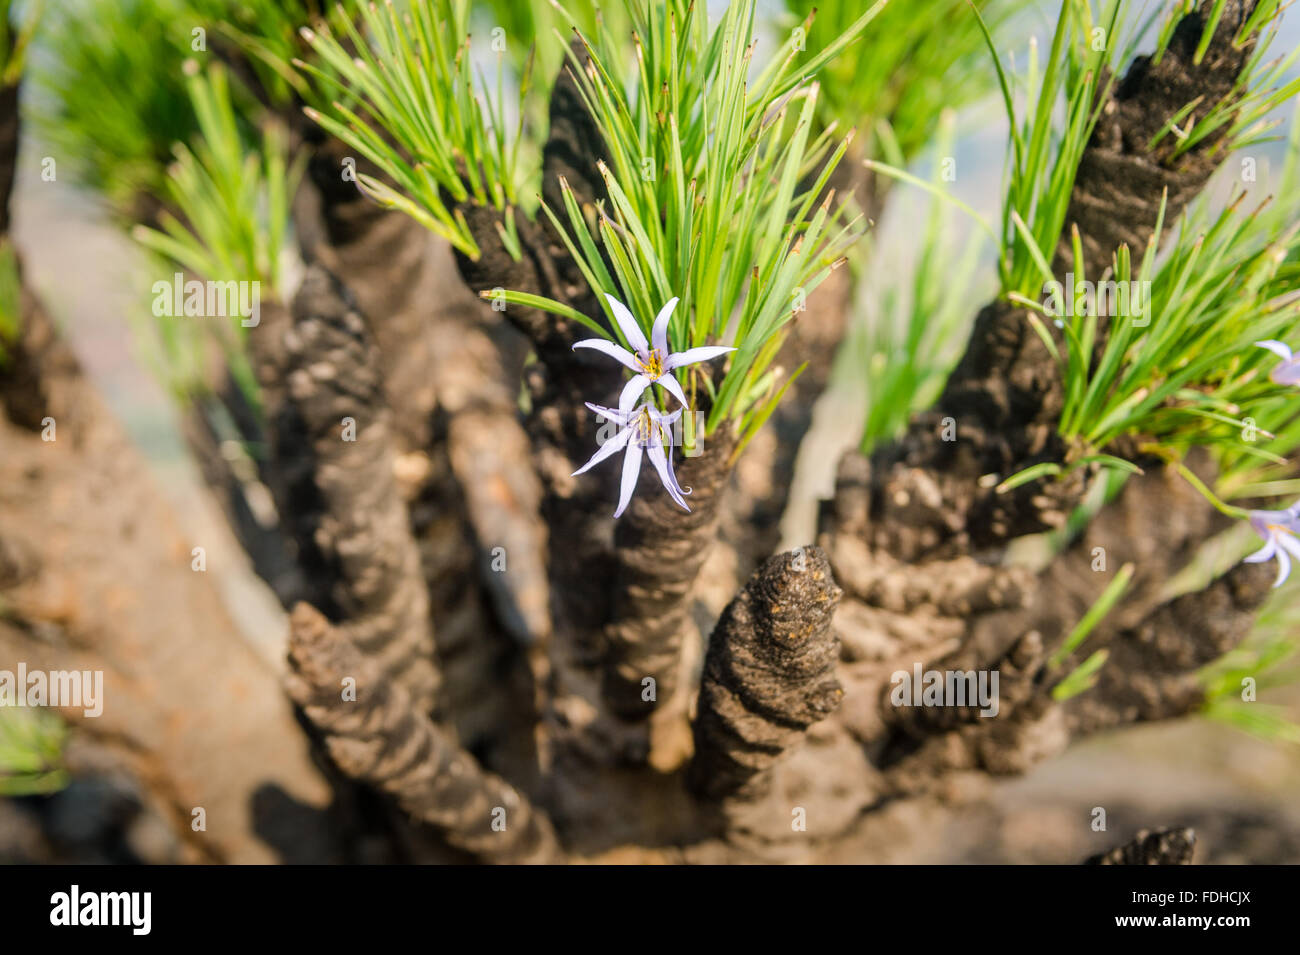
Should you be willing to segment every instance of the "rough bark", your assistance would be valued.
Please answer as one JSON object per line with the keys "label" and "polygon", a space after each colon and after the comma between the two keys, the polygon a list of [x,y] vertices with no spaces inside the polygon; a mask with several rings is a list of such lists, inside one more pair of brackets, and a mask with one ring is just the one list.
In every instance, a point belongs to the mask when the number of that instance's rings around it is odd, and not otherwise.
{"label": "rough bark", "polygon": [[[491,863],[547,863],[562,859],[550,823],[523,795],[499,777],[486,772],[410,698],[402,684],[388,680],[369,657],[357,649],[348,626],[336,628],[312,608],[302,603],[293,612],[291,624],[289,693],[323,735],[331,757],[345,773],[391,795],[406,813],[439,831],[449,843]],[[341,688],[355,680],[355,699],[346,701]]]}
{"label": "rough bark", "polygon": [[1067,229],[1058,246],[1054,271],[1063,275],[1072,261],[1068,224],[1079,226],[1088,278],[1096,279],[1110,266],[1117,247],[1125,243],[1136,258],[1141,256],[1156,225],[1162,197],[1167,189],[1166,223],[1172,223],[1201,191],[1225,157],[1222,147],[1230,124],[1225,124],[1178,158],[1172,156],[1178,142],[1177,134],[1167,134],[1153,150],[1149,144],[1171,117],[1194,100],[1201,100],[1192,117],[1204,116],[1214,105],[1241,97],[1238,79],[1256,45],[1257,34],[1238,47],[1231,42],[1257,6],[1255,0],[1228,0],[1204,59],[1198,65],[1193,59],[1206,23],[1208,5],[1184,17],[1176,27],[1166,53],[1158,65],[1148,56],[1137,57],[1104,106],[1078,170],[1066,219]]}
{"label": "rough bark", "polygon": [[[280,525],[266,485],[261,483],[265,468],[258,468],[259,474],[248,474],[230,459],[223,446],[228,439],[219,434],[210,416],[207,399],[195,397],[190,407],[183,411],[180,424],[182,435],[206,485],[210,489],[240,545],[248,555],[255,574],[271,588],[282,606],[288,607],[303,595],[307,585]],[[259,500],[261,507],[254,507],[254,500]],[[257,441],[261,440],[260,422]]]}
{"label": "rough bark", "polygon": [[[713,436],[700,456],[680,460],[678,478],[684,488],[691,488],[689,513],[682,511],[661,488],[645,488],[634,500],[616,528],[614,594],[609,624],[605,631],[605,699],[612,710],[625,720],[643,719],[672,698],[678,683],[682,646],[690,620],[690,603],[693,586],[717,532],[721,499],[730,473],[729,458],[735,439],[724,424],[724,431]],[[643,680],[648,677],[655,681],[656,694],[651,702],[643,699]]]}
{"label": "rough bark", "polygon": [[1176,829],[1143,830],[1131,841],[1106,852],[1088,858],[1084,864],[1091,865],[1191,865],[1196,843],[1195,831],[1189,828]]}
{"label": "rough bark", "polygon": [[[183,860],[231,862],[338,861],[340,828],[327,817],[331,790],[310,760],[305,739],[277,687],[276,676],[238,634],[207,574],[191,570],[192,546],[172,518],[143,461],[101,403],[34,298],[24,294],[23,346],[16,357],[25,377],[18,392],[8,369],[0,369],[0,504],[6,553],[26,555],[0,574],[7,621],[0,626],[0,659],[26,662],[31,669],[90,669],[104,672],[104,711],[99,718],[84,718],[80,710],[64,712],[80,733],[130,771],[166,817]],[[192,831],[192,809],[206,809],[207,831]],[[54,418],[54,441],[42,440],[42,417]],[[9,397],[21,395],[20,409],[10,408]]]}
{"label": "rough bark", "polygon": [[[460,283],[449,248],[404,214],[375,205],[342,175],[348,148],[316,131],[309,169],[311,188],[301,190],[294,212],[306,258],[324,264],[354,294],[378,349],[386,404],[391,408],[399,486],[407,498],[436,626],[439,665],[448,671],[449,689],[442,701],[445,713],[469,743],[484,740],[510,721],[511,699],[502,676],[518,670],[506,632],[524,643],[549,637],[550,625],[546,595],[537,588],[545,573],[546,532],[535,507],[541,490],[526,447],[512,386],[522,364],[521,337],[502,322],[485,323],[473,295]],[[505,546],[511,572],[501,574],[492,568],[491,547]],[[360,172],[380,175],[363,157],[355,157]]]}
{"label": "rough bark", "polygon": [[335,279],[320,266],[312,266],[294,300],[291,322],[264,320],[256,331],[275,336],[262,354],[272,356],[276,374],[266,379],[267,365],[256,365],[266,393],[282,388],[282,397],[266,401],[268,432],[279,478],[275,489],[280,510],[297,543],[300,558],[322,610],[335,618],[358,622],[352,638],[362,651],[374,657],[386,677],[402,683],[418,706],[432,707],[438,682],[428,602],[406,504],[397,490],[389,411],[384,399],[377,352],[364,321]]}
{"label": "rough bark", "polygon": [[[835,498],[822,509],[822,537],[837,578],[850,594],[838,618],[848,654],[844,721],[884,775],[874,784],[882,796],[941,790],[953,774],[1023,772],[1079,735],[1140,720],[1173,718],[1196,710],[1204,700],[1195,671],[1240,642],[1267,590],[1269,571],[1249,564],[1236,568],[1196,593],[1166,594],[1164,585],[1190,561],[1201,543],[1227,523],[1177,476],[1149,460],[1147,474],[1131,479],[1084,533],[1042,573],[1003,563],[1003,548],[1014,537],[1058,526],[1082,494],[1083,473],[1068,482],[1033,482],[1003,496],[994,487],[1011,473],[1041,461],[1065,462],[1067,453],[1055,430],[1061,407],[1059,374],[1039,337],[1015,309],[995,303],[980,312],[967,348],[934,411],[919,416],[905,437],[866,459],[853,453],[841,462]],[[1159,69],[1138,60],[1108,107],[1106,125],[1089,146],[1074,195],[1075,209],[1087,209],[1111,140],[1144,145],[1169,116],[1196,95],[1202,79],[1213,96],[1225,96],[1245,63],[1244,55],[1225,49],[1223,33],[1241,24],[1223,26],[1202,68],[1190,65],[1189,35],[1201,33],[1198,20],[1181,24],[1174,46]],[[977,719],[971,709],[896,708],[889,699],[890,674],[919,662],[928,670],[997,669],[1002,680],[1001,709],[994,719]],[[1161,190],[1179,175],[1188,193],[1179,195],[1179,211],[1222,158],[1209,148],[1160,178],[1115,175],[1111,187],[1129,192],[1105,199],[1131,240],[1150,236]],[[1139,570],[1121,605],[1098,626],[1075,657],[1057,668],[1046,662],[1111,578],[1092,570],[1097,547],[1103,547],[1112,571],[1129,561]],[[1103,647],[1111,653],[1095,687],[1063,703],[1052,700],[1051,689],[1083,657]],[[1191,463],[1208,479],[1207,463],[1194,455]]]}
{"label": "rough bark", "polygon": [[830,623],[843,591],[835,583],[827,557],[819,548],[811,547],[771,557],[752,577],[722,615],[711,638],[701,683],[698,710],[694,725],[695,755],[687,773],[690,787],[703,798],[753,800],[762,793],[770,768],[803,740],[806,730],[837,709],[844,693],[835,675],[840,645]]}
{"label": "rough bark", "polygon": [[[940,791],[956,772],[1020,773],[1084,735],[1135,722],[1170,719],[1196,712],[1205,700],[1196,672],[1237,645],[1249,630],[1253,615],[1268,594],[1273,571],[1258,565],[1239,565],[1199,590],[1171,595],[1166,586],[1195,556],[1199,546],[1229,523],[1175,473],[1157,468],[1135,478],[1040,575],[1022,567],[984,566],[967,557],[928,565],[926,577],[867,548],[859,537],[825,535],[837,577],[849,593],[836,621],[846,646],[844,723],[865,746],[884,776],[877,789],[895,795]],[[971,708],[898,708],[889,699],[891,673],[909,672],[915,663],[938,671],[996,669],[1000,675],[1000,710],[994,718],[978,719]],[[1046,662],[1096,599],[1122,562],[1138,568],[1121,604],[1099,623],[1079,650],[1057,667]],[[1093,688],[1060,704],[1052,699],[1052,688],[1078,663],[1101,648],[1110,654]],[[1193,455],[1191,466],[1207,475],[1210,462]],[[1152,533],[1151,520],[1157,514],[1166,519],[1158,533]],[[1097,572],[1097,554],[1104,554],[1109,573]],[[844,509],[852,498],[846,495],[836,502]]]}

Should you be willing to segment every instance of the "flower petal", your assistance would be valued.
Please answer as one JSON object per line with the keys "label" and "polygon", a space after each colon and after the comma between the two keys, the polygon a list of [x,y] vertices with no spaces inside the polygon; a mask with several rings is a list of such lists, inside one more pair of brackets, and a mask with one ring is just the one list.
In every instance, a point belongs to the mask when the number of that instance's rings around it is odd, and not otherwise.
{"label": "flower petal", "polygon": [[680,408],[671,413],[662,413],[652,406],[648,410],[653,420],[662,425],[670,425],[675,423],[681,416],[684,409]]}
{"label": "flower petal", "polygon": [[1290,386],[1300,384],[1300,362],[1285,362],[1274,368],[1270,375],[1270,379],[1277,384]]}
{"label": "flower petal", "polygon": [[1243,558],[1243,562],[1256,563],[1265,562],[1273,557],[1277,549],[1277,541],[1274,535],[1269,535],[1263,547],[1259,550]]}
{"label": "flower petal", "polygon": [[668,355],[663,367],[666,371],[696,363],[710,360],[737,349],[724,346],[704,346],[688,349],[683,352]]}
{"label": "flower petal", "polygon": [[674,453],[671,444],[667,450],[669,469],[669,474],[672,478],[674,486],[677,492],[683,496],[692,494],[694,489],[682,486],[675,476],[675,470],[673,464]]}
{"label": "flower petal", "polygon": [[680,384],[671,372],[667,372],[657,379],[656,383],[662,386],[680,402],[683,407],[688,407],[688,403],[683,390]]}
{"label": "flower petal", "polygon": [[623,514],[629,504],[639,476],[642,454],[642,449],[633,441],[628,445],[623,468],[621,483],[620,501],[614,517],[618,518]]}
{"label": "flower petal", "polygon": [[635,352],[643,354],[649,351],[649,346],[644,333],[640,328],[630,310],[622,303],[611,295],[607,294],[605,296],[628,343]]}
{"label": "flower petal", "polygon": [[1285,361],[1289,361],[1293,358],[1291,349],[1284,342],[1274,340],[1255,341],[1256,346],[1265,348],[1277,355]]}
{"label": "flower petal", "polygon": [[1293,557],[1300,559],[1300,541],[1290,534],[1284,532],[1277,534],[1276,539],[1277,543]]}
{"label": "flower petal", "polygon": [[647,450],[647,454],[655,467],[665,488],[676,503],[689,513],[690,509],[678,489],[675,477],[672,473],[671,466],[662,444],[652,443]]}
{"label": "flower petal", "polygon": [[616,453],[627,445],[633,433],[631,429],[623,428],[616,435],[605,441],[587,463],[577,471],[573,472],[573,476],[580,475],[593,467],[597,464]]}
{"label": "flower petal", "polygon": [[1279,573],[1273,585],[1273,589],[1279,587],[1288,579],[1291,569],[1291,561],[1290,557],[1285,550],[1280,550],[1276,553],[1279,565]]}
{"label": "flower petal", "polygon": [[612,409],[589,402],[585,402],[585,406],[602,418],[617,424],[623,427],[627,427],[627,422],[628,416],[616,409]]}
{"label": "flower petal", "polygon": [[619,404],[619,413],[624,415],[625,419],[630,415],[634,408],[638,399],[650,385],[650,378],[643,374],[638,374],[628,381],[620,395]]}
{"label": "flower petal", "polygon": [[669,352],[667,336],[668,325],[679,299],[675,296],[665,304],[656,317],[652,330],[651,341],[654,348],[660,351],[661,355],[667,356]]}
{"label": "flower petal", "polygon": [[642,365],[634,355],[619,345],[611,341],[603,339],[589,339],[576,342],[572,346],[575,350],[579,348],[590,348],[604,353],[614,358],[632,370],[639,371]]}

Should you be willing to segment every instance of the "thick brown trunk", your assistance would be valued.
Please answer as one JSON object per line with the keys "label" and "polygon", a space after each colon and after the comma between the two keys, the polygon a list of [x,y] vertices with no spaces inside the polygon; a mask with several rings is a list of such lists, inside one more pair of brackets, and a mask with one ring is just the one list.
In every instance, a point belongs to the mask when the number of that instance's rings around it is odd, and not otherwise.
{"label": "thick brown trunk", "polygon": [[[9,549],[28,555],[23,570],[0,583],[10,622],[0,628],[0,657],[7,669],[24,661],[30,670],[88,669],[104,673],[103,714],[86,719],[80,710],[63,711],[79,735],[116,754],[167,814],[184,859],[228,862],[337,861],[341,853],[328,812],[332,792],[309,757],[307,744],[272,671],[241,637],[206,572],[192,569],[199,540],[190,540],[176,525],[144,462],[94,393],[37,304],[28,297],[23,320],[24,344],[17,356],[32,390],[22,392],[17,416],[9,403],[16,382],[0,369],[0,534]],[[194,831],[194,809],[206,813],[206,831]]]}

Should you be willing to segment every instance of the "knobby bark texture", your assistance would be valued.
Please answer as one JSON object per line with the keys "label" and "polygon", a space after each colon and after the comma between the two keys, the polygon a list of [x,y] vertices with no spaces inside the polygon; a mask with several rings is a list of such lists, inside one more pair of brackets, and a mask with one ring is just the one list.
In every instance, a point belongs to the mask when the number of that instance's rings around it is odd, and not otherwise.
{"label": "knobby bark texture", "polygon": [[[521,644],[547,640],[551,628],[544,586],[547,531],[536,510],[541,488],[530,461],[512,387],[522,364],[522,338],[502,322],[487,322],[457,274],[448,248],[406,215],[376,205],[358,191],[351,169],[383,178],[379,170],[312,126],[302,134],[313,147],[308,184],[297,194],[295,217],[305,258],[329,270],[352,294],[374,338],[395,453],[395,478],[408,507],[438,635],[438,664],[449,675],[444,710],[468,741],[484,741],[512,708],[514,696],[503,691],[502,678],[517,675],[522,664],[508,635]],[[508,559],[509,574],[498,565]]]}
{"label": "knobby bark texture", "polygon": [[1189,828],[1148,831],[1143,830],[1132,840],[1107,852],[1090,857],[1084,863],[1090,865],[1191,865],[1196,843],[1196,833]]}
{"label": "knobby bark texture", "polygon": [[[1117,248],[1125,243],[1136,258],[1142,255],[1157,223],[1162,197],[1167,196],[1165,223],[1171,223],[1203,189],[1225,157],[1223,146],[1231,124],[1226,122],[1180,156],[1173,156],[1180,139],[1177,132],[1167,133],[1154,148],[1149,145],[1170,119],[1191,102],[1199,104],[1182,125],[1184,129],[1197,117],[1204,117],[1216,104],[1236,102],[1245,93],[1237,81],[1255,48],[1259,36],[1251,34],[1239,47],[1232,42],[1256,8],[1256,0],[1229,0],[1201,63],[1194,60],[1205,27],[1208,6],[1183,17],[1175,29],[1169,47],[1158,64],[1146,56],[1137,58],[1106,102],[1077,172],[1066,221],[1079,226],[1089,279],[1099,277],[1110,265]],[[1069,269],[1072,257],[1068,230],[1058,246],[1054,270],[1059,276]]]}
{"label": "knobby bark texture", "polygon": [[[6,610],[0,626],[0,656],[9,667],[22,660],[30,670],[90,670],[104,673],[102,716],[88,719],[79,708],[62,712],[89,744],[88,770],[129,773],[163,836],[151,842],[147,861],[269,862],[342,860],[348,823],[330,817],[331,789],[309,758],[306,741],[278,687],[278,677],[239,634],[208,574],[192,569],[194,542],[179,529],[145,463],[104,407],[36,300],[25,293],[21,341],[5,349],[15,363],[0,369],[0,510],[7,571],[0,571],[0,595]],[[23,368],[25,386],[15,407],[12,368]],[[196,808],[206,813],[206,829],[192,828]]]}
{"label": "knobby bark texture", "polygon": [[437,683],[428,600],[408,513],[396,484],[389,412],[383,395],[377,352],[365,322],[339,283],[321,267],[310,267],[289,313],[264,321],[256,331],[272,339],[260,353],[269,357],[269,365],[256,365],[266,400],[269,441],[279,477],[275,490],[282,514],[295,539],[318,605],[328,614],[355,622],[351,637],[363,651],[375,657],[385,677],[402,683],[416,705],[426,712],[433,706]]}
{"label": "knobby bark texture", "polygon": [[[299,728],[277,687],[277,676],[241,637],[207,574],[193,569],[193,542],[177,527],[145,464],[100,400],[46,311],[24,282],[19,260],[19,326],[16,339],[0,346],[0,541],[1,660],[25,662],[30,669],[80,669],[104,673],[102,713],[92,719],[76,708],[62,712],[88,744],[76,747],[92,773],[110,767],[131,777],[156,833],[140,850],[147,861],[339,861],[349,829],[345,821],[330,818],[331,789],[312,761]],[[0,236],[8,242],[9,210],[20,137],[17,86],[0,91]],[[97,812],[93,786],[82,812]],[[195,825],[196,809],[203,809],[207,825]]]}
{"label": "knobby bark texture", "polygon": [[696,749],[688,774],[692,789],[709,800],[753,799],[766,779],[764,774],[799,741],[810,726],[832,714],[844,694],[835,674],[840,645],[830,623],[843,591],[835,584],[828,560],[820,549],[811,548],[773,556],[758,570],[724,612],[713,633],[705,661],[694,728]]}
{"label": "knobby bark texture", "polygon": [[[868,457],[850,453],[840,464],[835,497],[822,508],[820,541],[847,596],[836,619],[845,648],[843,709],[836,716],[863,746],[871,762],[871,789],[877,802],[902,796],[950,797],[961,775],[1022,773],[1073,739],[1109,727],[1186,715],[1205,702],[1196,671],[1236,645],[1249,631],[1252,615],[1268,594],[1269,570],[1244,564],[1188,593],[1170,593],[1167,583],[1191,562],[1202,543],[1229,524],[1178,476],[1150,460],[1074,540],[1041,571],[1007,558],[1012,540],[1058,527],[1082,498],[1084,472],[1067,481],[1033,482],[1001,495],[996,484],[1018,470],[1043,461],[1066,463],[1068,450],[1055,433],[1062,403],[1058,370],[1024,315],[999,302],[979,313],[966,350],[935,409],[919,416],[903,438]],[[1185,19],[1159,68],[1139,59],[1120,84],[1086,153],[1070,209],[1085,239],[1089,275],[1100,275],[1120,240],[1143,245],[1153,232],[1162,191],[1171,188],[1171,218],[1200,190],[1223,156],[1211,143],[1191,157],[1171,163],[1167,149],[1148,156],[1145,144],[1172,114],[1204,90],[1204,110],[1234,88],[1249,49],[1235,50],[1229,41],[1254,5],[1231,4],[1209,53],[1199,67],[1190,58],[1202,24],[1197,16]],[[899,706],[890,698],[895,674],[917,666],[942,672],[996,672],[1000,679],[998,712],[986,718],[977,706],[939,708]],[[1132,561],[1137,573],[1124,599],[1070,659],[1054,663],[1051,656],[1099,595],[1119,565]],[[1101,648],[1110,654],[1092,690],[1059,702],[1051,691],[1082,659]],[[1119,173],[1114,143],[1128,143],[1129,161],[1160,172],[1142,176]],[[1194,454],[1188,463],[1208,481],[1214,474],[1209,460]],[[1102,178],[1108,215],[1089,218]]]}
{"label": "knobby bark texture", "polygon": [[[483,770],[449,735],[430,720],[402,684],[387,679],[349,638],[308,605],[300,604],[291,618],[289,693],[323,734],[331,757],[350,777],[362,780],[393,796],[405,812],[442,832],[449,843],[485,861],[504,863],[542,863],[559,861],[560,855],[551,824],[512,785]],[[344,687],[355,687],[355,699],[348,699]]]}
{"label": "knobby bark texture", "polygon": [[[604,695],[611,709],[623,719],[644,719],[660,701],[671,700],[680,683],[681,649],[689,628],[692,590],[717,531],[721,500],[729,475],[729,456],[735,445],[733,432],[724,425],[725,430],[712,436],[705,453],[680,461],[678,478],[684,489],[691,488],[689,514],[658,489],[636,497],[619,523],[614,536],[615,589],[616,597],[605,633]],[[646,700],[646,679],[654,680],[654,696]]]}

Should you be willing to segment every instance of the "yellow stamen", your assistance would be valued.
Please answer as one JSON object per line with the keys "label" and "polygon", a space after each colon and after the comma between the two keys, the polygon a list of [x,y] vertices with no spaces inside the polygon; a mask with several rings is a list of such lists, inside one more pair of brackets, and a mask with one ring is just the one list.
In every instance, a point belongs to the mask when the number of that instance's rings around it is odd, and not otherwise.
{"label": "yellow stamen", "polygon": [[650,352],[646,360],[640,362],[643,372],[654,381],[663,376],[663,358],[659,350],[655,349]]}

